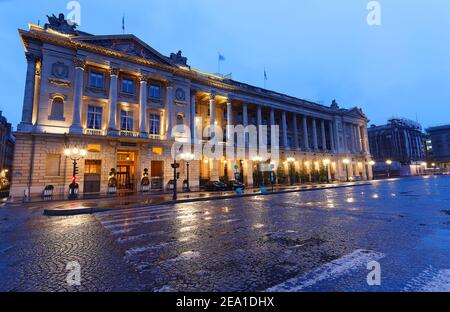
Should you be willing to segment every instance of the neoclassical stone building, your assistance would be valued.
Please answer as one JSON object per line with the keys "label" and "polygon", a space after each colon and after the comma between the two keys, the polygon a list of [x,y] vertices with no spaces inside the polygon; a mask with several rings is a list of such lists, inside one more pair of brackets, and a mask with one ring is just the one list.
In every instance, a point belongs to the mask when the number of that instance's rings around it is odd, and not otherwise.
{"label": "neoclassical stone building", "polygon": [[[46,185],[54,185],[55,192],[66,193],[72,173],[71,161],[62,152],[67,147],[83,147],[89,152],[79,163],[78,182],[82,193],[106,192],[109,173],[112,167],[116,170],[120,189],[139,192],[142,173],[146,167],[152,180],[152,188],[165,188],[173,177],[171,147],[178,134],[171,130],[174,126],[183,124],[189,127],[192,136],[197,144],[204,144],[202,129],[210,125],[219,125],[225,129],[227,125],[279,125],[280,158],[276,170],[312,173],[324,167],[324,160],[329,160],[329,176],[335,180],[347,180],[347,175],[352,179],[371,179],[372,173],[367,136],[367,118],[359,108],[345,109],[339,107],[335,101],[329,107],[196,70],[187,65],[187,59],[178,52],[166,57],[133,35],[118,35],[98,36],[79,31],[60,16],[51,18],[45,26],[30,25],[28,30],[19,30],[25,49],[27,68],[22,120],[18,127],[13,174],[12,195],[17,196],[41,194]],[[224,176],[232,177],[235,171],[248,186],[253,184],[254,171],[260,168],[257,159],[225,159],[215,160],[204,158],[190,162],[190,183],[193,188],[208,180],[217,180]],[[186,168],[181,160],[180,181],[186,179]]]}

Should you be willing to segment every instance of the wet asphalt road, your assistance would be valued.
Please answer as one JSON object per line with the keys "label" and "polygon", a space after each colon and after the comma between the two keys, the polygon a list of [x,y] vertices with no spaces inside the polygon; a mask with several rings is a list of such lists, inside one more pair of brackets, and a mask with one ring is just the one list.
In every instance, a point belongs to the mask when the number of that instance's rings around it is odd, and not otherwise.
{"label": "wet asphalt road", "polygon": [[[43,217],[41,209],[18,209],[0,208],[0,291],[265,291],[450,291],[450,177],[420,177],[357,187],[213,201],[114,211],[90,215],[66,217]],[[69,261],[79,261],[82,280],[80,286],[68,286],[66,282],[66,266]],[[381,267],[381,286],[368,286],[366,278],[368,273],[367,262],[377,260]]]}

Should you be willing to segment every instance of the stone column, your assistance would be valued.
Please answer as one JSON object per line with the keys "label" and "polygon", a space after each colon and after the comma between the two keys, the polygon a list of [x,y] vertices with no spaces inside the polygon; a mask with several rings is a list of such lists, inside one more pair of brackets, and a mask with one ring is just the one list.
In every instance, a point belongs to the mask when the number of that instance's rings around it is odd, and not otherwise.
{"label": "stone column", "polygon": [[171,82],[170,81],[167,85],[166,90],[166,107],[165,111],[166,115],[166,139],[171,139],[172,137],[172,133],[173,121],[172,123],[173,117],[173,86]]}
{"label": "stone column", "polygon": [[335,136],[333,126],[333,122],[331,121],[329,121],[329,129],[330,143],[330,147],[332,152],[335,153]]}
{"label": "stone column", "polygon": [[196,91],[192,90],[191,93],[191,106],[190,113],[191,121],[190,119],[191,125],[191,135],[192,143],[197,143],[198,139],[197,140],[196,127]]}
{"label": "stone column", "polygon": [[74,92],[73,115],[72,124],[70,128],[69,132],[75,134],[81,134],[82,132],[81,119],[82,101],[84,78],[85,61],[80,59],[75,59],[74,64],[75,62],[75,75]]}
{"label": "stone column", "polygon": [[[210,108],[210,134],[211,138],[214,137],[215,137],[215,94],[216,93],[212,92],[210,94],[210,102],[209,100]],[[214,138],[217,139],[219,138]]]}
{"label": "stone column", "polygon": [[355,136],[354,125],[352,124],[350,124],[350,139],[351,137],[350,148],[351,152],[355,152]]}
{"label": "stone column", "polygon": [[257,135],[258,147],[259,147],[263,144],[262,139],[263,139],[262,136],[261,125],[262,127],[262,107],[259,105],[257,105]]}
{"label": "stone column", "polygon": [[299,149],[298,138],[298,129],[297,118],[297,114],[295,113],[293,113],[293,126],[294,136],[293,134],[294,143],[293,147],[296,149]]}
{"label": "stone column", "polygon": [[286,111],[283,110],[282,112],[282,116],[283,138],[283,145],[285,149],[290,149],[289,145],[288,147],[287,130],[287,126]]}
{"label": "stone column", "polygon": [[139,102],[140,112],[139,116],[140,134],[143,137],[148,137],[147,124],[147,80],[147,76],[143,75],[142,75],[138,78],[140,78],[140,98]]}
{"label": "stone column", "polygon": [[119,69],[117,68],[110,68],[110,84],[109,97],[110,101],[109,114],[109,119],[108,134],[114,135],[117,134],[117,97],[118,79]]}
{"label": "stone column", "polygon": [[35,85],[36,63],[36,56],[32,53],[26,53],[27,65],[27,70],[25,87],[23,104],[22,113],[22,120],[18,127],[18,130],[27,132],[31,130],[33,113],[34,95]]}
{"label": "stone column", "polygon": [[318,150],[318,145],[317,128],[317,123],[316,118],[313,118],[312,124],[313,136],[313,144],[314,150]]}
{"label": "stone column", "polygon": [[246,147],[249,143],[249,135],[247,130],[248,124],[248,107],[247,103],[243,103],[243,125],[245,129],[245,145]]}
{"label": "stone column", "polygon": [[302,118],[303,124],[303,142],[305,150],[308,150],[309,148],[309,137],[308,133],[307,116],[305,115],[304,114]]}
{"label": "stone column", "polygon": [[357,147],[359,153],[363,152],[363,147],[361,133],[361,129],[360,125],[356,125],[355,128],[356,128],[357,140]]}
{"label": "stone column", "polygon": [[327,150],[326,132],[325,129],[325,122],[322,118],[321,123],[321,127],[322,143],[322,150],[325,151]]}
{"label": "stone column", "polygon": [[273,108],[271,108],[270,111],[270,131],[271,133],[269,134],[271,139],[271,145],[270,143],[271,150],[272,152],[272,149],[274,142],[272,142],[272,138],[273,138],[272,134],[275,124],[275,112]]}

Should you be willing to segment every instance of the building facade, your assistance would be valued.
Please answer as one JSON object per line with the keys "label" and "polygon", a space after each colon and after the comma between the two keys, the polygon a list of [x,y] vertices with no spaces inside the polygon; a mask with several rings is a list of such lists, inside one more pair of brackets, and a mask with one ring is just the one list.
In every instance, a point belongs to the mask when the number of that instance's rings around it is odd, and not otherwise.
{"label": "building facade", "polygon": [[430,160],[438,167],[442,169],[450,169],[450,125],[446,125],[444,126],[431,127],[427,129],[430,140],[430,145],[429,149],[430,153]]}
{"label": "building facade", "polygon": [[2,115],[2,111],[0,111],[0,177],[9,180],[13,165],[13,158],[15,142],[15,138],[12,133],[12,125],[7,121],[6,117]]}
{"label": "building facade", "polygon": [[[359,108],[341,109],[334,100],[331,106],[325,106],[196,70],[187,65],[187,59],[179,52],[166,57],[133,35],[96,36],[79,31],[64,20],[64,16],[49,18],[49,23],[42,27],[31,24],[29,30],[19,30],[24,46],[28,66],[21,124],[18,126],[12,191],[14,196],[40,194],[46,185],[53,185],[56,192],[66,193],[72,174],[71,160],[63,155],[64,148],[75,146],[86,148],[89,153],[79,164],[78,182],[82,193],[107,192],[110,169],[115,169],[120,190],[141,191],[141,178],[146,168],[152,182],[152,189],[166,189],[174,175],[171,165],[174,161],[171,152],[176,139],[185,135],[178,127],[184,125],[190,132],[189,137],[196,146],[207,144],[208,134],[202,130],[210,126],[219,126],[225,129],[231,125],[279,126],[279,147],[268,145],[279,150],[279,158],[274,165],[283,174],[293,168],[296,172],[313,173],[327,167],[329,176],[335,180],[347,180],[347,175],[352,179],[372,179],[367,131],[367,118]],[[255,172],[261,168],[261,162],[274,162],[274,160],[245,156],[239,158],[224,156],[219,159],[211,159],[198,154],[196,159],[190,162],[189,180],[191,188],[198,188],[204,181],[237,176],[248,185],[253,185]],[[187,179],[185,162],[180,160],[180,181]],[[218,144],[224,147],[232,141],[226,132]]]}
{"label": "building facade", "polygon": [[399,118],[394,118],[389,120],[386,125],[369,127],[368,132],[370,149],[373,157],[376,162],[374,169],[375,173],[379,172],[384,173],[388,169],[386,162],[389,160],[393,162],[390,166],[395,175],[412,175],[416,174],[423,169],[423,163],[426,159],[426,135],[422,132],[422,128],[420,124],[410,120]]}

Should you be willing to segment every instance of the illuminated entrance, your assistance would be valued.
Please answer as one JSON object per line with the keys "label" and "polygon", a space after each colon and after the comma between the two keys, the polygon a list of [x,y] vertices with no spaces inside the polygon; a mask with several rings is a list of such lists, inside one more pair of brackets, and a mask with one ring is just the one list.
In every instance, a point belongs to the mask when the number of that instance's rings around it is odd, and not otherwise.
{"label": "illuminated entrance", "polygon": [[117,158],[117,176],[118,188],[119,190],[134,191],[136,187],[136,179],[135,162],[137,158],[136,152],[132,151],[118,151]]}

